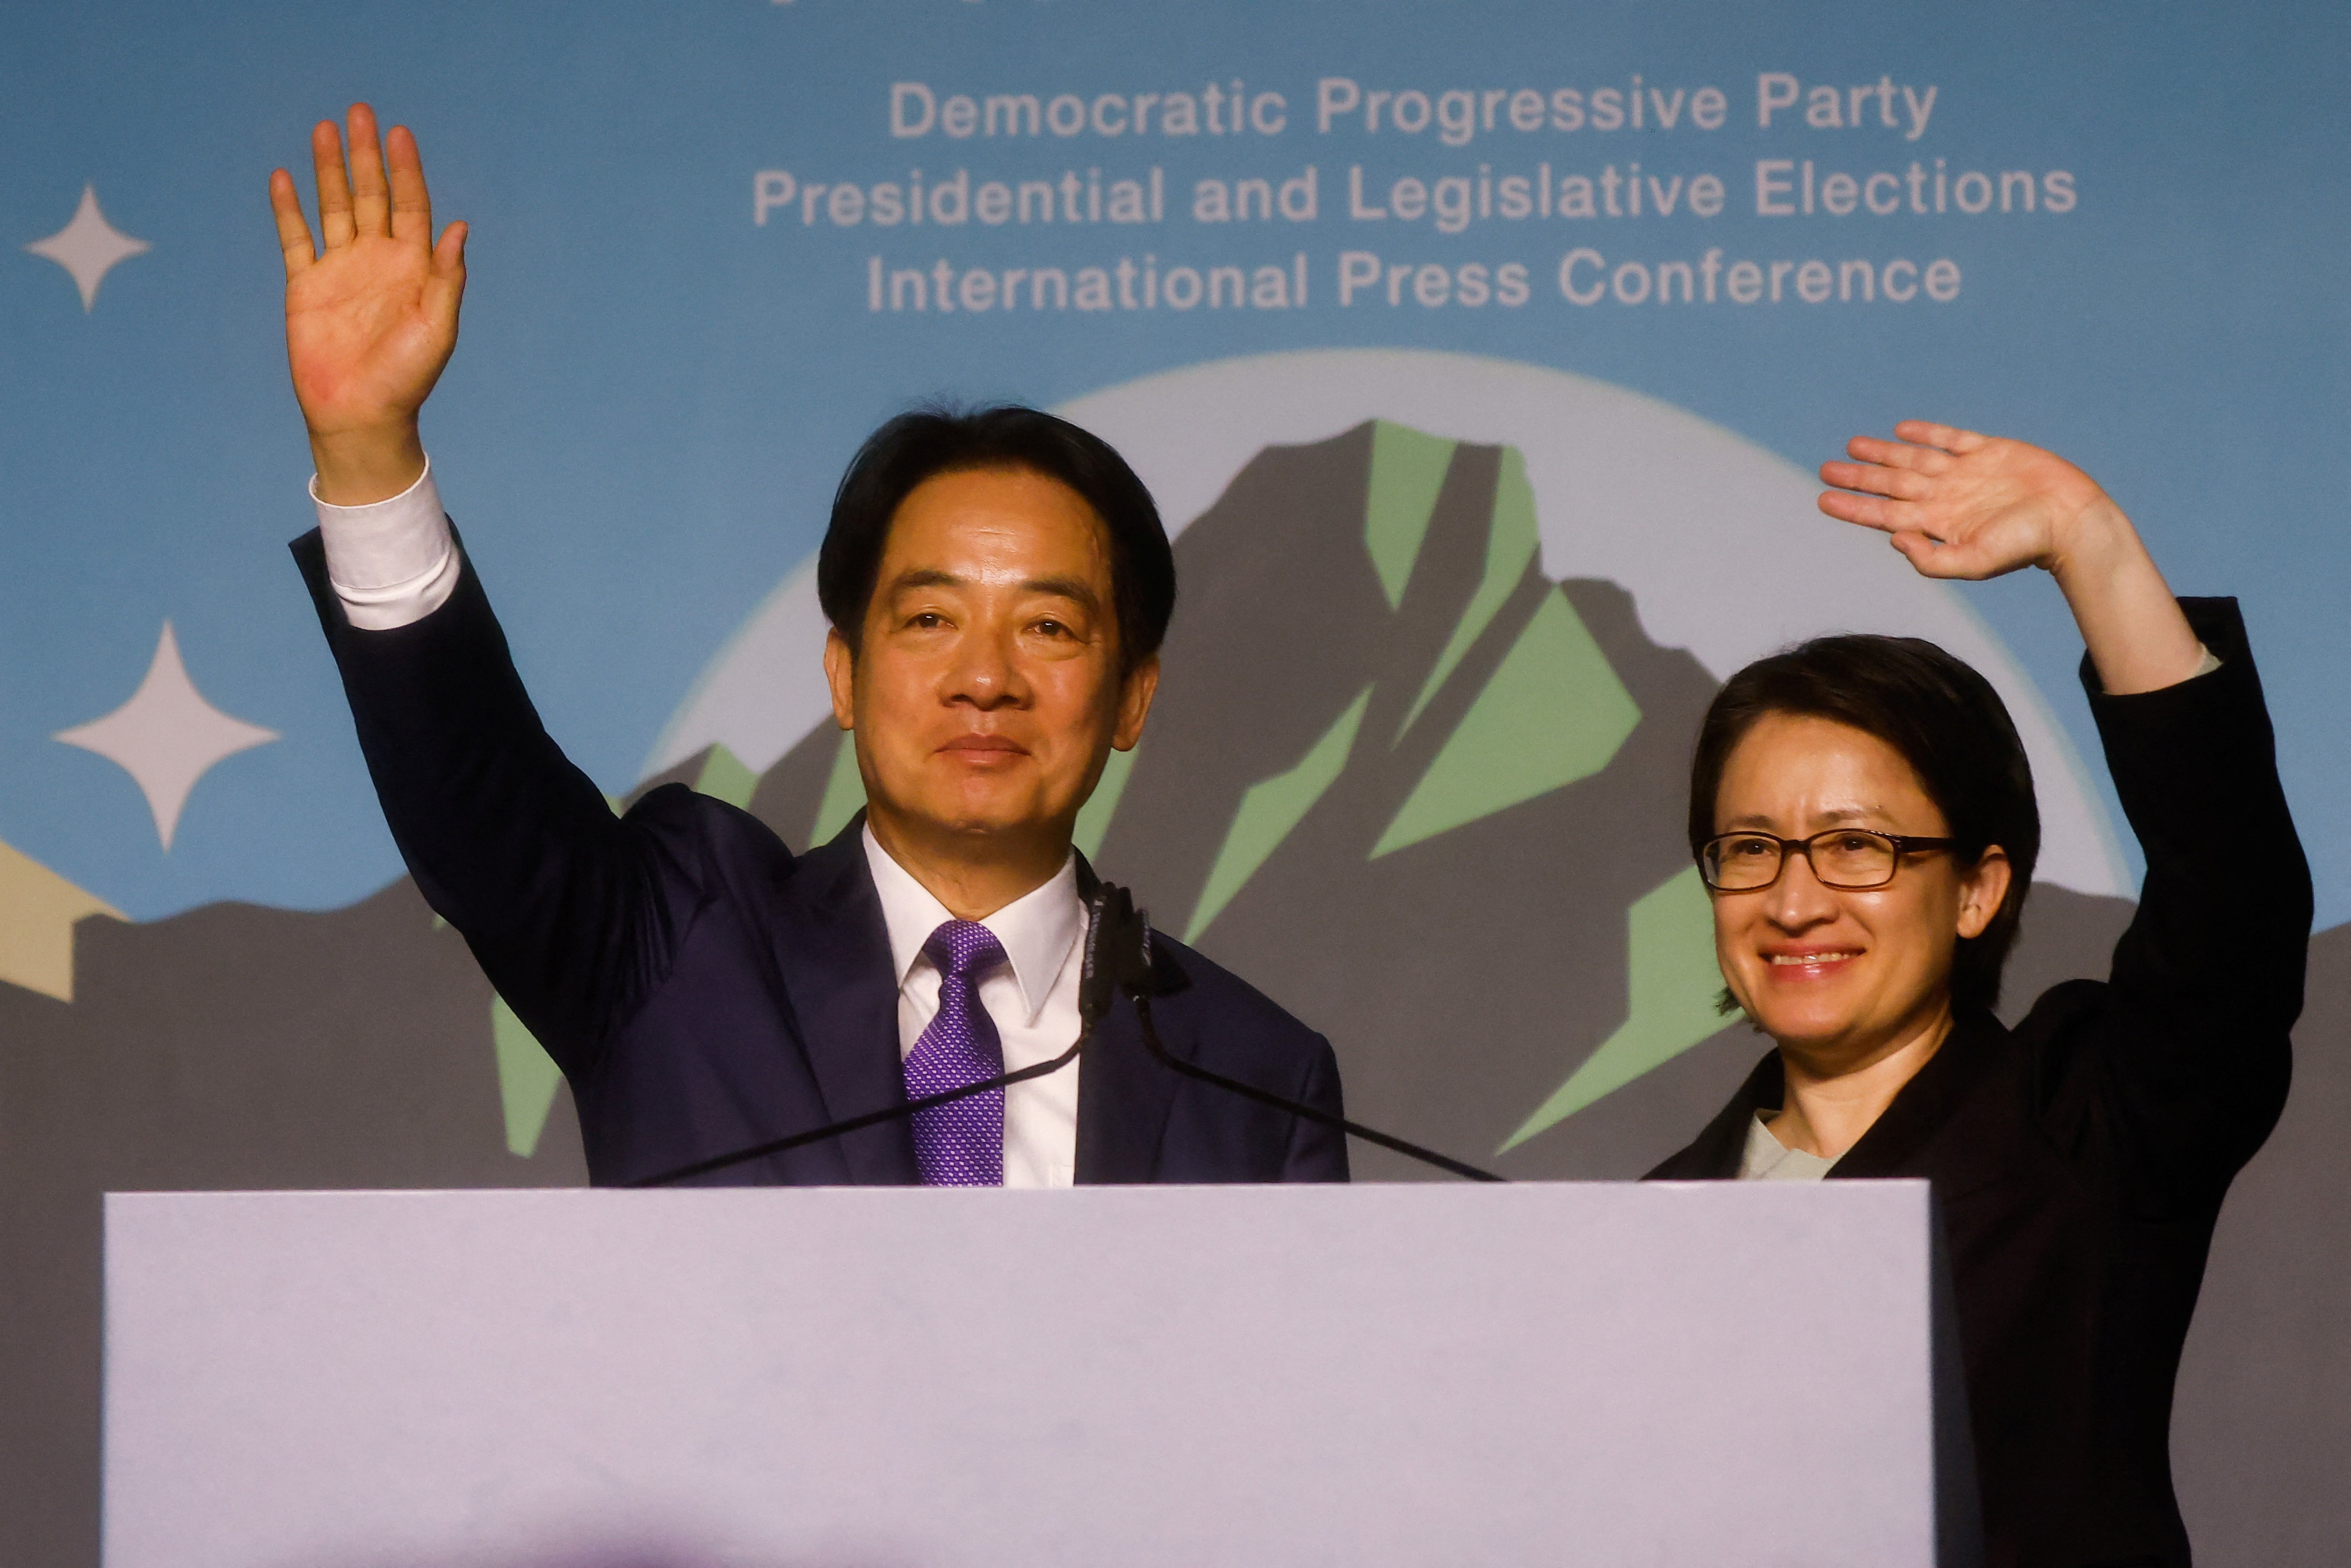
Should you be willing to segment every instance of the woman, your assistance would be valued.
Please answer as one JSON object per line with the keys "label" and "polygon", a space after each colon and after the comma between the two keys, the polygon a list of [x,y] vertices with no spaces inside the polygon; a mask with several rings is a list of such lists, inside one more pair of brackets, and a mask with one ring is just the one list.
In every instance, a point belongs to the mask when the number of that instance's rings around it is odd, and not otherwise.
{"label": "woman", "polygon": [[1708,711],[1694,759],[1689,834],[1711,897],[1727,993],[1776,1047],[1699,1138],[1651,1174],[1663,1178],[1929,1177],[1949,1240],[1989,1556],[1993,1564],[2188,1564],[2190,1552],[2170,1483],[2167,1438],[2173,1380],[2223,1193],[2273,1126],[2286,1092],[2312,908],[2308,872],[2281,791],[2261,689],[2233,601],[2175,601],[2126,516],[2085,474],[2038,447],[1912,421],[1890,442],[1860,437],[1823,470],[1828,515],[1881,531],[1926,576],[1980,580],[2033,565],[2055,577],[2088,646],[2083,675],[2116,789],[2147,860],[2141,903],[2105,980],[2053,987],[2012,1031],[1991,1013],[2040,838],[2028,764],[2004,707],[1980,674],[1928,643],[1881,637],[1828,637],[1753,664],[1730,679]]}

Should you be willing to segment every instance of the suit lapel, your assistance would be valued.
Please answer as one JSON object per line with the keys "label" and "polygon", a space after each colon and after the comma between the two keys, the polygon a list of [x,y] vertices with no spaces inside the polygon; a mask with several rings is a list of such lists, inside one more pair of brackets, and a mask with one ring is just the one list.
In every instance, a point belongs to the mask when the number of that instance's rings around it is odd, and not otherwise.
{"label": "suit lapel", "polygon": [[[1989,1013],[1962,1014],[1935,1055],[1903,1086],[1878,1118],[1828,1174],[1833,1177],[1851,1178],[1935,1175],[1939,1185],[1972,1185],[1971,1173],[1955,1169],[1929,1173],[1920,1166],[1921,1156],[1995,1063],[2008,1042],[2008,1031]],[[1962,1152],[1989,1156],[1990,1149]]]}
{"label": "suit lapel", "polygon": [[[1971,1173],[1956,1170],[1928,1172],[1918,1163],[1932,1140],[1950,1121],[2008,1043],[2008,1031],[1987,1013],[1961,1017],[1938,1051],[1901,1089],[1865,1134],[1830,1168],[1828,1179],[1860,1179],[1934,1174],[1939,1185],[1971,1180]],[[1690,1145],[1649,1174],[1652,1179],[1733,1179],[1740,1174],[1750,1124],[1758,1113],[1775,1113],[1784,1102],[1784,1075],[1776,1049],[1765,1055],[1730,1102]]]}
{"label": "suit lapel", "polygon": [[[1177,1075],[1151,1058],[1142,1040],[1139,1022],[1131,999],[1122,997],[1103,1019],[1081,1054],[1075,1181],[1086,1185],[1148,1183],[1155,1178],[1160,1147],[1179,1080]],[[1173,1038],[1164,1013],[1154,1013],[1168,1051],[1190,1060],[1189,1041]]]}
{"label": "suit lapel", "polygon": [[1689,1145],[1653,1171],[1646,1179],[1735,1179],[1740,1172],[1746,1145],[1747,1129],[1759,1111],[1777,1110],[1784,1092],[1784,1078],[1776,1048],[1766,1054],[1729,1103]]}
{"label": "suit lapel", "polygon": [[[802,857],[787,886],[782,927],[774,934],[774,952],[828,1119],[838,1121],[904,1101],[897,1030],[897,986],[885,923],[862,842],[862,812],[835,840]],[[838,1139],[852,1181],[862,1185],[902,1185],[920,1182],[910,1124],[903,1116]]]}

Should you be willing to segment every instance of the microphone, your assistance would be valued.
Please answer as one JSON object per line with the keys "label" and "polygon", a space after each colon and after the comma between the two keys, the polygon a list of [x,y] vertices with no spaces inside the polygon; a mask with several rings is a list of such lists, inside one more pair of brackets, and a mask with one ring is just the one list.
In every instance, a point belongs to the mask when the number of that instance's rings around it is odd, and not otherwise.
{"label": "microphone", "polygon": [[1150,997],[1158,990],[1148,913],[1136,910],[1128,890],[1102,881],[1090,900],[1078,998],[1081,1030],[1077,1040],[1061,1056],[984,1081],[908,1101],[620,1184],[628,1188],[661,1187],[1050,1074],[1076,1061],[1123,989],[1134,1001],[1147,1052],[1167,1070],[1352,1135],[1468,1179],[1499,1183],[1508,1179],[1300,1101],[1292,1100],[1174,1057],[1160,1040],[1150,1009]]}

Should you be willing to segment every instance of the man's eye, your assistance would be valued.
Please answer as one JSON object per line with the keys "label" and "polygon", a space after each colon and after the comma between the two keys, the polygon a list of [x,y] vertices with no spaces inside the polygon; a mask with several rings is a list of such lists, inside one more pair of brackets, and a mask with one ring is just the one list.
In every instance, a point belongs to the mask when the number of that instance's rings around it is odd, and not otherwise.
{"label": "man's eye", "polygon": [[935,612],[925,612],[917,613],[910,619],[910,625],[915,628],[925,630],[937,629],[945,624],[944,618]]}
{"label": "man's eye", "polygon": [[1049,619],[1036,622],[1036,630],[1048,636],[1061,636],[1069,635],[1069,629],[1062,623],[1057,621]]}

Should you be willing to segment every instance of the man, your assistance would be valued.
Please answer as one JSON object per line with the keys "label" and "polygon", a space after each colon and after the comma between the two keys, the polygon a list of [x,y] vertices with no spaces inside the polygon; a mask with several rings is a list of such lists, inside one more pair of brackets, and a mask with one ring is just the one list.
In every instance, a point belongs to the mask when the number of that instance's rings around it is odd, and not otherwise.
{"label": "man", "polygon": [[[351,166],[330,121],[312,133],[323,248],[315,246],[287,171],[272,172],[271,195],[286,260],[288,362],[315,455],[320,528],[294,546],[350,695],[359,736],[396,840],[426,899],[463,933],[493,981],[570,1081],[592,1180],[625,1183],[1058,1056],[1074,1040],[1088,870],[1071,846],[1072,825],[1113,748],[1137,743],[1151,705],[1175,588],[1173,558],[1148,493],[1107,444],[1065,423],[1027,409],[903,416],[872,437],[843,480],[820,559],[820,595],[832,625],[823,661],[837,722],[852,731],[870,807],[833,842],[797,858],[756,818],[674,785],[653,791],[620,820],[540,728],[484,594],[438,502],[418,430],[418,413],[455,346],[466,225],[453,223],[436,244],[415,140],[397,127],[381,148],[371,110],[350,110]],[[1085,1182],[1344,1179],[1347,1153],[1335,1132],[1173,1073],[1145,1055],[1131,1005],[1121,1001],[1073,1068],[717,1172],[716,1182],[1057,1186]],[[1168,1050],[1228,1075],[1336,1113],[1341,1093],[1329,1044],[1197,953],[1165,942],[1155,1017]]]}

